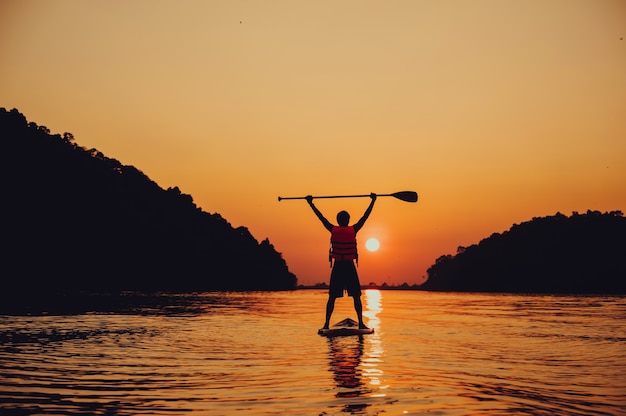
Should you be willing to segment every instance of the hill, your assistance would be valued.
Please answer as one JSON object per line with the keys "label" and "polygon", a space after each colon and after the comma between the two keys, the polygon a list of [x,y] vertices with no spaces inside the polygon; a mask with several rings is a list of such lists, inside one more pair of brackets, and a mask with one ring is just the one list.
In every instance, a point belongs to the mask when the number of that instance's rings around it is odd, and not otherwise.
{"label": "hill", "polygon": [[441,256],[428,270],[428,280],[422,285],[421,289],[442,291],[510,292],[515,293],[626,294],[626,263],[623,258],[626,251],[626,220],[621,211],[606,213],[589,211],[585,214],[574,213],[569,217],[559,213],[553,216],[538,218],[514,226],[508,231],[501,234],[497,233],[469,247],[459,247],[456,255]]}
{"label": "hill", "polygon": [[233,228],[221,215],[204,212],[195,205],[191,196],[181,193],[178,187],[163,189],[135,167],[124,165],[94,149],[81,148],[70,133],[53,134],[45,127],[29,121],[16,109],[8,111],[2,107],[0,111],[1,187],[3,195],[0,212],[3,246],[0,267],[4,292],[57,291],[110,291],[133,290],[158,291],[265,290],[295,289],[296,276],[290,273],[284,260],[267,239],[259,243],[245,227]]}

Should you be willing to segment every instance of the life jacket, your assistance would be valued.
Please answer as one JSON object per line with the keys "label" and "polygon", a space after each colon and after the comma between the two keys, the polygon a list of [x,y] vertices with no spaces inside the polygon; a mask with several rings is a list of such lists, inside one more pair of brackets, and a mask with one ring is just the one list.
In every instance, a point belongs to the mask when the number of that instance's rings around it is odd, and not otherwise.
{"label": "life jacket", "polygon": [[329,253],[329,260],[332,264],[333,259],[341,261],[347,261],[356,260],[358,265],[358,257],[356,237],[356,232],[353,226],[333,226],[331,233],[331,247]]}

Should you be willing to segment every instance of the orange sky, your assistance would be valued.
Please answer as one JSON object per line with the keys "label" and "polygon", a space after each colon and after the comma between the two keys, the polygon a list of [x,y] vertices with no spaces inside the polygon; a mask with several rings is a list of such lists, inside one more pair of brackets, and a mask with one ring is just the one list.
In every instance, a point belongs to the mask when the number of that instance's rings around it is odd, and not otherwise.
{"label": "orange sky", "polygon": [[[29,120],[48,127],[54,133],[72,132],[80,146],[94,147],[125,164],[134,165],[165,188],[177,186],[207,212],[218,212],[235,226],[246,225],[258,240],[268,237],[304,285],[328,280],[328,235],[304,201],[277,201],[277,196],[385,193],[415,189],[421,198],[416,205],[381,197],[358,239],[362,243],[372,235],[381,241],[381,250],[371,254],[361,247],[360,272],[362,282],[418,283],[436,258],[536,216],[591,210],[626,210],[626,39],[626,2],[620,0],[412,1],[178,1],[0,0],[0,107],[18,108]],[[356,221],[369,202],[368,198],[349,200],[321,200],[316,204],[331,220],[339,209],[348,209]]]}

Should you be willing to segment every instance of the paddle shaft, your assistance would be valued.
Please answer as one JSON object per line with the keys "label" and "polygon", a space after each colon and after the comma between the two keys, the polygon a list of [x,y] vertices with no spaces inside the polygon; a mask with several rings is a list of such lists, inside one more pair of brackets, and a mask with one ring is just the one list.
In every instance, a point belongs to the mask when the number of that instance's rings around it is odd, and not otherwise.
{"label": "paddle shaft", "polygon": [[[417,193],[410,191],[405,191],[403,192],[399,192],[388,194],[376,194],[377,197],[381,197],[392,196],[399,199],[403,200],[407,202],[417,202]],[[359,195],[342,195],[320,196],[312,196],[313,199],[320,199],[343,198],[350,198],[371,197],[371,194],[363,194]],[[305,197],[282,197],[278,196],[278,201],[285,200],[290,200],[307,199],[306,195]]]}
{"label": "paddle shaft", "polygon": [[[366,197],[370,197],[370,194],[364,194],[362,195],[342,195],[320,196],[312,196],[313,199],[322,199],[343,198],[353,198]],[[285,200],[292,200],[305,199],[308,197],[304,196],[306,197],[278,197],[278,201]],[[392,194],[377,194],[377,197],[384,196],[392,196]]]}

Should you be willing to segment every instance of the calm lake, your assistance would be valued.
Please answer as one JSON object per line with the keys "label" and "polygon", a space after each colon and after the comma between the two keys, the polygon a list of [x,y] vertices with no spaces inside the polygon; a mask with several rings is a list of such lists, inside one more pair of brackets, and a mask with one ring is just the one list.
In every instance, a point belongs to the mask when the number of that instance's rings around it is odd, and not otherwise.
{"label": "calm lake", "polygon": [[[430,414],[435,415],[485,415],[516,414],[539,415],[626,415],[626,296],[537,296],[433,293],[414,291],[365,291],[363,301],[367,323],[376,329],[372,335],[327,339],[316,334],[324,319],[325,291],[303,290],[275,293],[213,293],[189,295],[162,295],[135,307],[125,306],[113,311],[31,316],[0,316],[0,414],[35,415],[232,415],[332,415],[337,414],[380,415]],[[338,299],[332,322],[355,316],[350,298]]]}

